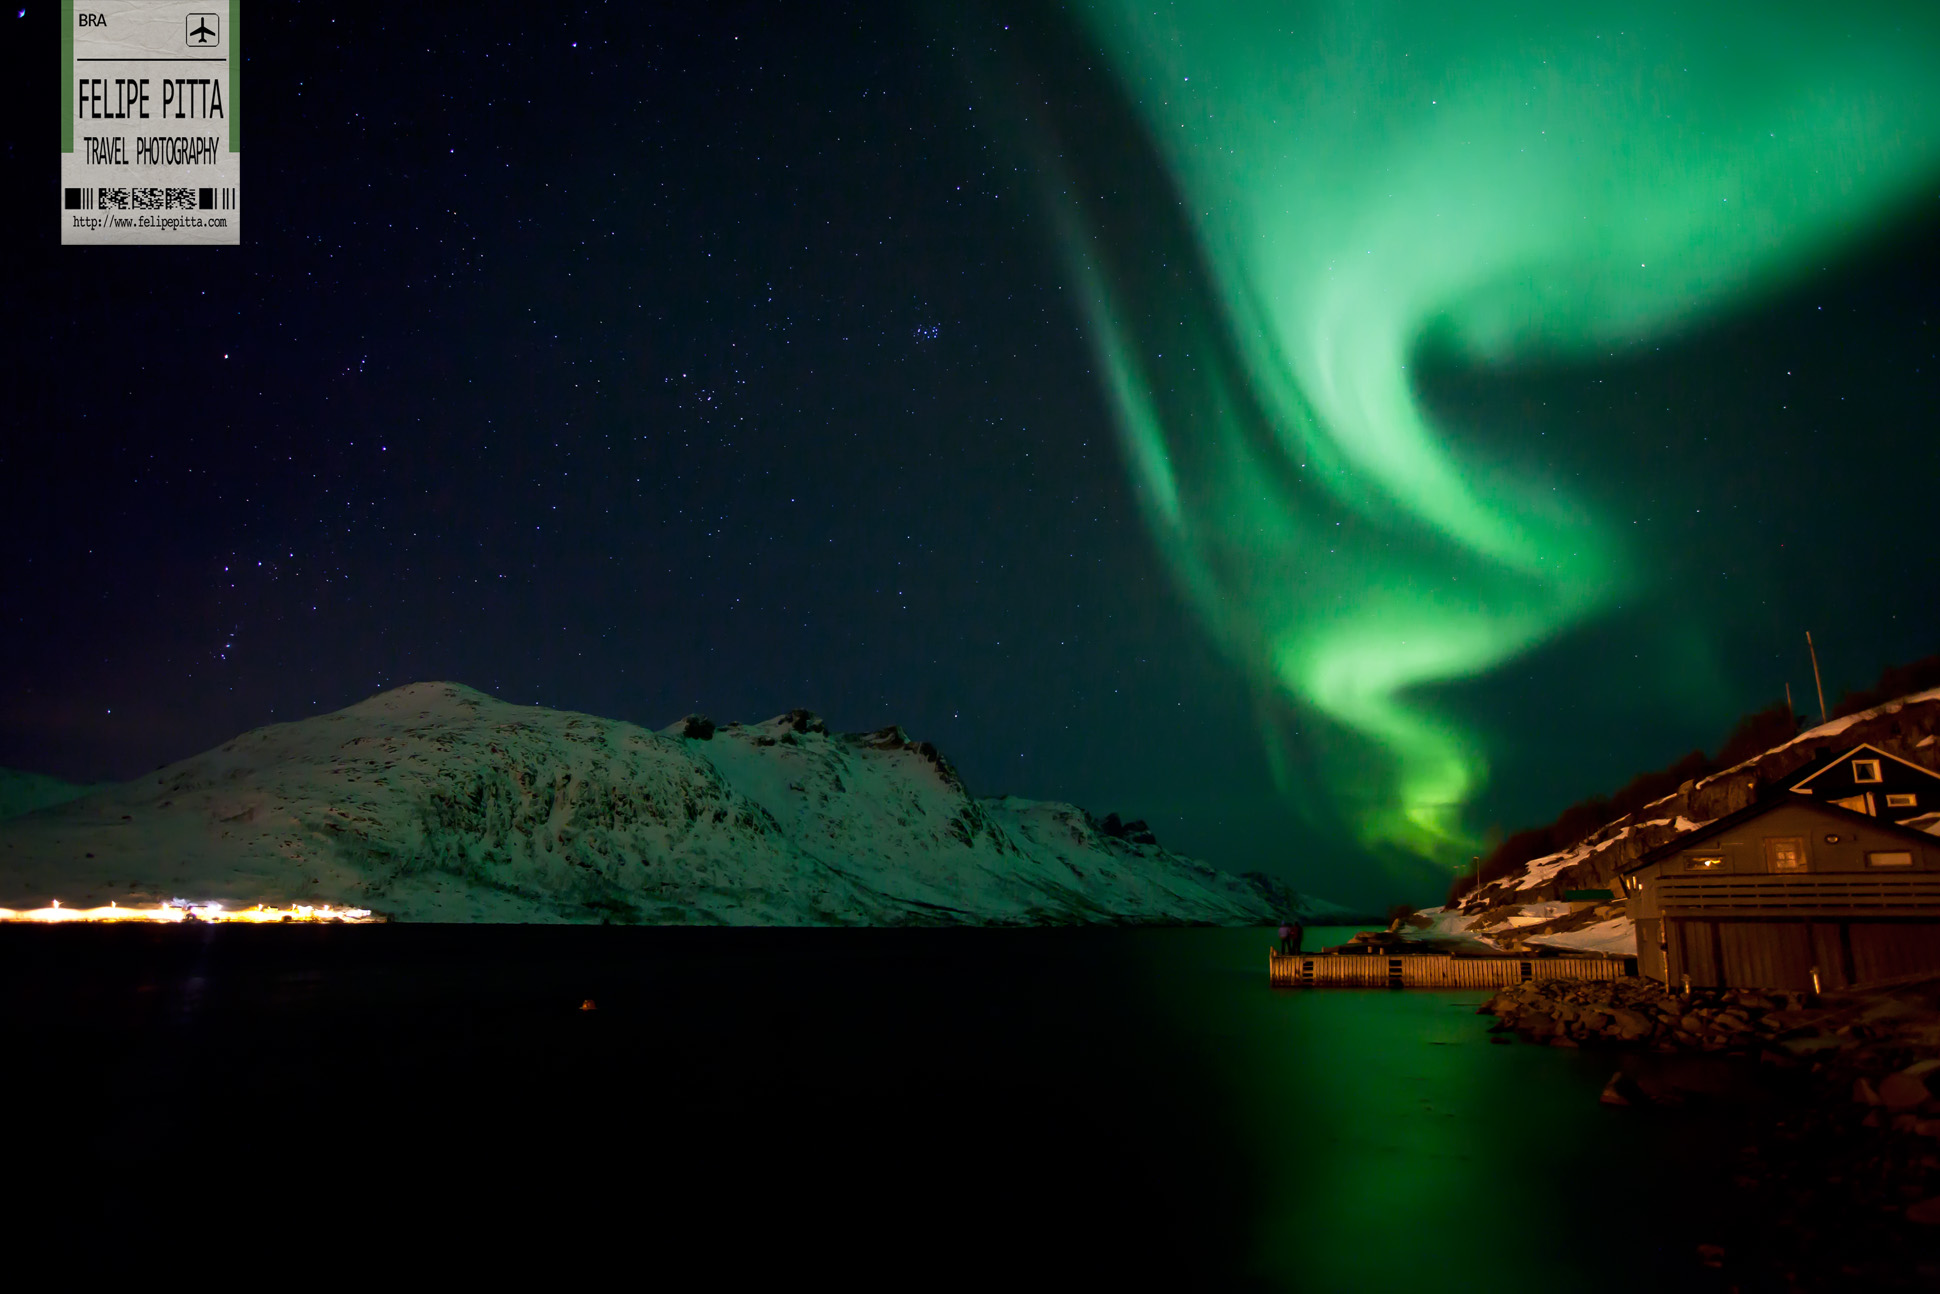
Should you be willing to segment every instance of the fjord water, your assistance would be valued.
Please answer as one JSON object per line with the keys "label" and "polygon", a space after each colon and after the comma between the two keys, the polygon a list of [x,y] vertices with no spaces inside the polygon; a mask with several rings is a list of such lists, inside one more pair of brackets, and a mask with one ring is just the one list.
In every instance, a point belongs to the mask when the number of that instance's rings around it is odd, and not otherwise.
{"label": "fjord water", "polygon": [[[621,1256],[643,1271],[710,1270],[784,1280],[832,1271],[854,1282],[935,1284],[966,1273],[1162,1280],[1188,1288],[1339,1290],[1426,1279],[1443,1291],[1558,1280],[1577,1290],[1631,1288],[1690,1267],[1676,1228],[1646,1243],[1627,1221],[1642,1206],[1701,1196],[1712,1153],[1691,1129],[1597,1104],[1611,1061],[1549,1048],[1490,1045],[1475,992],[1273,991],[1264,982],[1268,932],[1220,930],[773,930],[384,926],[377,928],[0,929],[0,1002],[12,1054],[14,1163],[33,1166],[42,1231],[77,1232],[100,1254],[162,1236],[434,1246],[446,1262],[490,1265],[523,1253],[568,1266]],[[1309,948],[1351,932],[1309,931]]]}

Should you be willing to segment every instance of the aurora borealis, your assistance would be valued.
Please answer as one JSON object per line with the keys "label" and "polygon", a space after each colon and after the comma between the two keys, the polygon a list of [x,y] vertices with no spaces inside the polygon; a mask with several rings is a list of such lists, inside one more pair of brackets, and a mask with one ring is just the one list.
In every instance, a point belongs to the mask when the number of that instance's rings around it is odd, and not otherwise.
{"label": "aurora borealis", "polygon": [[[1595,496],[1504,456],[1476,452],[1423,411],[1409,366],[1429,339],[1476,367],[1579,355],[1677,333],[1724,311],[1743,309],[1906,210],[1940,170],[1940,14],[1915,6],[1741,8],[1640,5],[1568,7],[1242,3],[1184,8],[1098,2],[1082,18],[1173,184],[1180,215],[1169,242],[1089,197],[1102,169],[1076,131],[1051,143],[1064,246],[1151,527],[1197,614],[1268,695],[1326,716],[1372,754],[1334,782],[1365,843],[1452,861],[1473,844],[1462,810],[1488,776],[1482,744],[1411,691],[1485,672],[1608,608],[1653,575]],[[1287,719],[1268,707],[1268,745],[1277,747]]]}

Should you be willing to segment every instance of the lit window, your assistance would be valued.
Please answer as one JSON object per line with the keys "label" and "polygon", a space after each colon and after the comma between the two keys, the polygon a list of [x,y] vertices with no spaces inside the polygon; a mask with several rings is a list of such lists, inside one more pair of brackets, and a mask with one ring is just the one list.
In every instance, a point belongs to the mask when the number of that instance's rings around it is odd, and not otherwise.
{"label": "lit window", "polygon": [[1900,867],[1911,868],[1913,861],[1912,853],[1907,851],[1877,851],[1867,853],[1868,866],[1879,867]]}
{"label": "lit window", "polygon": [[1917,807],[1917,795],[1910,793],[1903,794],[1887,794],[1886,803],[1888,807],[1897,808],[1906,808]]}
{"label": "lit window", "polygon": [[1769,870],[1776,872],[1783,871],[1801,871],[1806,869],[1805,843],[1803,838],[1768,838],[1764,841],[1765,855]]}
{"label": "lit window", "polygon": [[1687,857],[1687,870],[1721,870],[1725,861],[1722,856],[1714,855],[1698,855]]}
{"label": "lit window", "polygon": [[1882,781],[1880,761],[1876,759],[1856,759],[1851,762],[1854,783],[1878,783]]}

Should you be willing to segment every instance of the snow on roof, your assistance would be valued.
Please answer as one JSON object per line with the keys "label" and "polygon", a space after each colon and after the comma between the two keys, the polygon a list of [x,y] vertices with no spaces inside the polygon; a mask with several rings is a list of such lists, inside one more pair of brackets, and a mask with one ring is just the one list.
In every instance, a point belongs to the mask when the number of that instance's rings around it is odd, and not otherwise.
{"label": "snow on roof", "polygon": [[1940,811],[1934,811],[1899,821],[1897,825],[1931,834],[1940,835]]}

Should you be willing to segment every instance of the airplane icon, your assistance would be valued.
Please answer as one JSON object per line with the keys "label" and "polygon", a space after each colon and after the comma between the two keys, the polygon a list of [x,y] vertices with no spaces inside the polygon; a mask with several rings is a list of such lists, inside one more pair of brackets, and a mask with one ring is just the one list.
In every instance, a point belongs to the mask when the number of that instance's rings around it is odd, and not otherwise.
{"label": "airplane icon", "polygon": [[213,45],[218,42],[217,15],[204,13],[192,13],[187,16],[187,23],[196,24],[187,31],[186,40],[189,45],[205,47]]}

